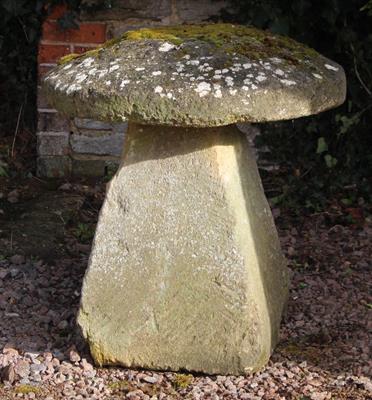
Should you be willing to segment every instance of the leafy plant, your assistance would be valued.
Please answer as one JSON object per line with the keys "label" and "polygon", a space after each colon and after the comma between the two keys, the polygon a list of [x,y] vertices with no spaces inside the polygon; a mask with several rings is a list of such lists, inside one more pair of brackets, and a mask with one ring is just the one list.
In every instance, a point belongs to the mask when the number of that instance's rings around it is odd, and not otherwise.
{"label": "leafy plant", "polygon": [[8,167],[7,163],[4,162],[0,160],[0,177],[7,177],[8,175],[8,170],[7,172]]}
{"label": "leafy plant", "polygon": [[79,223],[76,229],[75,230],[75,235],[77,239],[84,243],[89,242],[94,236],[95,231],[93,226],[90,224],[83,223]]}

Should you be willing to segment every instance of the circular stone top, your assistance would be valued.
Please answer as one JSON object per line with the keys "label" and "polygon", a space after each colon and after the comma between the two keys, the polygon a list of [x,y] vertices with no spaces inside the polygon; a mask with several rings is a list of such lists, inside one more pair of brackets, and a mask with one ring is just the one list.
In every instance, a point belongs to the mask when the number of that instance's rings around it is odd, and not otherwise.
{"label": "circular stone top", "polygon": [[225,125],[237,122],[257,122],[290,119],[317,113],[341,104],[345,100],[346,84],[345,75],[342,67],[313,50],[286,37],[276,35],[250,27],[227,24],[207,24],[203,25],[185,25],[128,31],[120,38],[111,40],[99,48],[80,55],[68,55],[44,79],[44,88],[49,101],[56,109],[68,115],[110,121],[120,121],[128,119],[139,123],[184,126],[207,127]]}

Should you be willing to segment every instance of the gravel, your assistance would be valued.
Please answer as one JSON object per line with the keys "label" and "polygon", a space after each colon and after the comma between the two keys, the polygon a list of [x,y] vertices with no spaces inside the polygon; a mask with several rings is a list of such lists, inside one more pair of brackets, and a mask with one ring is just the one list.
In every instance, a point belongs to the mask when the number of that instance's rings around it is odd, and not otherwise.
{"label": "gravel", "polygon": [[77,253],[50,263],[16,254],[6,259],[0,258],[0,381],[0,399],[114,399],[150,400],[159,399],[285,399],[307,400],[372,399],[372,366],[370,354],[371,330],[371,272],[369,263],[372,258],[370,239],[372,232],[372,222],[367,219],[360,225],[341,225],[329,222],[323,213],[304,218],[300,223],[275,212],[283,248],[293,273],[287,314],[282,323],[280,341],[267,367],[258,373],[247,376],[206,376],[114,368],[95,368],[83,343],[75,328],[75,318],[79,302],[80,290],[90,245],[80,246]]}

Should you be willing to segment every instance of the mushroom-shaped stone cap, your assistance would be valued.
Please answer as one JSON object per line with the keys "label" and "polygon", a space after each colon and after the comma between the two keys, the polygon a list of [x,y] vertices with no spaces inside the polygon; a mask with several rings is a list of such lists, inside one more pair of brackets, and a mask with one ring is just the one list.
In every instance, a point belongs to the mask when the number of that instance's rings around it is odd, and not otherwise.
{"label": "mushroom-shaped stone cap", "polygon": [[257,122],[290,119],[317,113],[341,104],[345,100],[346,84],[345,75],[342,67],[311,49],[288,38],[250,27],[227,24],[207,24],[203,25],[185,25],[128,31],[121,38],[110,41],[101,47],[79,56],[69,55],[45,77],[44,86],[49,102],[57,109],[67,115],[113,121],[131,120],[139,123],[184,126],[207,127],[225,125],[237,122]]}

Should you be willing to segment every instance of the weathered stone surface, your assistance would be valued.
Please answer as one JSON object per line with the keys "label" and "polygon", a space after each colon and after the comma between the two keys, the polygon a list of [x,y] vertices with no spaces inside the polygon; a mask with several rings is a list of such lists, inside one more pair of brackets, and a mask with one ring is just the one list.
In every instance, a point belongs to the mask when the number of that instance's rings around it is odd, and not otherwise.
{"label": "weathered stone surface", "polygon": [[97,121],[90,119],[75,118],[73,122],[74,126],[75,126],[79,129],[100,130],[111,130],[112,128],[112,124],[103,122],[101,121]]}
{"label": "weathered stone surface", "polygon": [[38,131],[64,131],[68,132],[70,129],[70,120],[67,118],[56,112],[43,112],[39,109],[38,118],[38,128],[37,126]]}
{"label": "weathered stone surface", "polygon": [[37,151],[40,156],[61,156],[69,154],[69,140],[70,132],[37,132]]}
{"label": "weathered stone surface", "polygon": [[130,367],[144,367],[154,369],[188,370],[222,374],[239,374],[258,369],[266,363],[277,340],[280,320],[288,290],[287,271],[268,204],[265,198],[256,166],[245,136],[234,126],[204,129],[155,127],[129,124],[121,167],[110,183],[105,202],[101,211],[87,273],[84,280],[78,323],[89,343],[93,357],[98,364],[120,364]]}
{"label": "weathered stone surface", "polygon": [[65,61],[45,77],[44,86],[49,102],[56,108],[69,115],[111,121],[121,121],[127,119],[143,123],[184,126],[204,127],[225,125],[237,122],[255,122],[288,119],[314,114],[333,107],[343,102],[345,97],[345,74],[341,67],[313,50],[290,39],[252,28],[226,24],[194,25],[157,28],[126,32],[120,40],[108,43],[99,49]]}
{"label": "weathered stone surface", "polygon": [[71,172],[71,160],[69,156],[44,156],[38,157],[37,164],[37,175],[40,176],[53,178],[69,176]]}
{"label": "weathered stone surface", "polygon": [[124,136],[124,132],[120,133],[116,133],[111,134],[109,133],[103,136],[89,136],[72,134],[70,139],[71,149],[76,153],[86,154],[107,155],[115,156],[119,157],[122,151]]}

